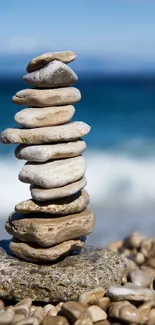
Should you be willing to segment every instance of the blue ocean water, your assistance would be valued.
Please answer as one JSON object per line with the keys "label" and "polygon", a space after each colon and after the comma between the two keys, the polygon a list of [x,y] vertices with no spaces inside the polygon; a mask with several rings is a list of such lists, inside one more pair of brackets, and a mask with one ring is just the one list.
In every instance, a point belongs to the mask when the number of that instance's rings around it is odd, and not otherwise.
{"label": "blue ocean water", "polygon": [[[97,225],[93,235],[90,236],[90,241],[100,244],[106,242],[110,239],[115,239],[137,228],[149,233],[153,234],[155,227],[155,77],[145,76],[122,76],[84,77],[83,75],[77,85],[82,94],[82,100],[75,105],[76,109],[76,113],[73,120],[81,120],[91,125],[91,131],[85,138],[87,145],[87,149],[85,155],[87,162],[87,173],[88,185],[87,187],[91,197],[91,207],[96,213]],[[13,210],[15,204],[20,201],[29,197],[29,189],[27,185],[23,184],[18,181],[18,174],[22,167],[24,162],[14,158],[14,146],[0,144],[0,178],[1,182],[0,201],[1,218],[6,218],[7,214]],[[18,79],[3,80],[0,83],[0,132],[8,127],[14,127],[16,126],[13,120],[14,114],[22,108],[12,103],[11,98],[17,91],[26,88],[25,84]]]}

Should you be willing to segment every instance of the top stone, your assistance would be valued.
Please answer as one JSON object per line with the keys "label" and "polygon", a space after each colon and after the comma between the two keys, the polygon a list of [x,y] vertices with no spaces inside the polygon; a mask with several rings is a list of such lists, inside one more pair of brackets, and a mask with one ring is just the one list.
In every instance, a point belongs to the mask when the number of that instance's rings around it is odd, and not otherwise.
{"label": "top stone", "polygon": [[52,52],[46,53],[34,58],[28,63],[27,68],[26,67],[27,72],[31,72],[46,65],[48,63],[54,60],[58,60],[65,63],[68,63],[72,61],[76,58],[76,54],[74,52],[70,51],[66,51],[62,52]]}
{"label": "top stone", "polygon": [[60,61],[56,60],[55,60],[51,62],[50,62],[45,66],[39,69],[27,74],[23,77],[24,81],[33,86],[41,88],[56,88],[60,87],[69,86],[75,83],[78,79],[77,75],[74,72],[69,66]]}

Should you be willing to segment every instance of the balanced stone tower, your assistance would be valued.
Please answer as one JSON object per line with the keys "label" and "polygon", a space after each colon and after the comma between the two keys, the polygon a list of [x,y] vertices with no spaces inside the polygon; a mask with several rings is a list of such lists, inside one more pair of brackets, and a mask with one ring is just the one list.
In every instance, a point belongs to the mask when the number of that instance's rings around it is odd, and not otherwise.
{"label": "balanced stone tower", "polygon": [[1,135],[1,142],[8,144],[18,144],[15,153],[16,157],[27,161],[19,175],[19,181],[30,184],[30,189],[32,198],[26,201],[19,203],[15,206],[15,212],[11,214],[6,223],[6,229],[13,237],[10,243],[10,248],[14,255],[25,260],[36,263],[52,262],[61,257],[69,255],[74,251],[80,251],[84,246],[85,240],[85,236],[91,233],[94,227],[94,215],[87,207],[89,203],[89,195],[84,189],[87,183],[85,178],[86,164],[82,154],[86,147],[86,143],[81,138],[90,131],[90,126],[82,122],[70,122],[75,112],[75,108],[72,104],[79,101],[81,97],[80,91],[76,88],[70,87],[78,80],[77,76],[67,64],[75,59],[76,56],[74,52],[66,51],[67,52],[47,53],[33,59],[27,66],[27,73],[23,78],[26,83],[30,84],[33,88],[21,90],[14,95],[12,100],[15,104],[31,106],[18,112],[15,116],[15,120],[22,128],[7,129]]}

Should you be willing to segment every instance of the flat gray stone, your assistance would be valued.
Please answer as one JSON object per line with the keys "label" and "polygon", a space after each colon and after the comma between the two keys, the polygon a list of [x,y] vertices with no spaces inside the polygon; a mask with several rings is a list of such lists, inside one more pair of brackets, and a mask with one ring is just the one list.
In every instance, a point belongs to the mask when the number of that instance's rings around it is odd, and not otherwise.
{"label": "flat gray stone", "polygon": [[6,227],[7,232],[22,241],[30,243],[35,243],[43,247],[51,247],[68,240],[76,239],[77,238],[88,235],[93,231],[95,224],[95,217],[92,211],[86,209],[80,213],[76,213],[65,216],[56,216],[51,214],[37,213],[28,213],[24,214],[12,213],[6,222],[5,229]]}
{"label": "flat gray stone", "polygon": [[0,140],[2,143],[29,144],[34,144],[57,143],[62,142],[73,141],[78,139],[90,132],[90,126],[83,122],[79,121],[76,122],[68,123],[63,125],[47,127],[42,127],[30,129],[16,129],[10,128],[3,131],[0,136]]}
{"label": "flat gray stone", "polygon": [[16,256],[24,260],[36,263],[41,263],[52,262],[63,256],[71,255],[69,253],[74,250],[78,250],[80,251],[84,246],[84,242],[79,239],[80,240],[72,240],[66,241],[52,247],[47,248],[43,248],[40,246],[35,244],[35,245],[31,243],[26,243],[22,242],[15,238],[13,238],[10,243],[10,249],[13,253]]}
{"label": "flat gray stone", "polygon": [[21,213],[47,213],[59,215],[66,215],[80,212],[82,211],[88,206],[89,202],[89,196],[87,192],[88,191],[83,190],[75,194],[74,195],[59,199],[43,202],[38,202],[34,200],[30,199],[19,203],[15,206],[15,211]]}
{"label": "flat gray stone", "polygon": [[70,121],[73,116],[75,112],[75,108],[71,105],[64,105],[66,106],[61,106],[38,108],[26,108],[16,113],[14,120],[20,125],[26,128],[35,128],[39,127],[52,126],[64,124]]}
{"label": "flat gray stone", "polygon": [[[105,249],[95,249],[92,247],[88,247],[79,255],[69,256],[55,264],[45,265],[39,265],[25,262],[17,259],[17,258],[10,256],[0,247],[0,297],[2,298],[19,300],[28,297],[32,298],[32,300],[37,301],[51,302],[58,301],[56,302],[71,300],[77,300],[81,293],[92,290],[96,287],[102,286],[107,291],[110,285],[120,284],[125,270],[125,264],[124,259],[113,252]],[[0,245],[4,247],[8,247],[8,241],[2,241]]]}
{"label": "flat gray stone", "polygon": [[68,66],[67,65],[60,61],[54,60],[43,67],[39,69],[27,74],[23,77],[24,81],[33,86],[41,88],[56,88],[68,86],[73,85],[78,79],[78,78],[74,71]]}
{"label": "flat gray stone", "polygon": [[61,187],[50,189],[46,189],[32,185],[30,187],[31,194],[32,198],[36,200],[37,201],[46,201],[60,198],[67,197],[76,193],[82,189],[87,185],[87,181],[85,177],[83,177],[83,178],[77,181],[66,185]]}
{"label": "flat gray stone", "polygon": [[64,88],[50,89],[25,89],[17,92],[12,98],[12,100],[15,104],[32,106],[39,107],[44,107],[59,106],[71,104],[77,102],[81,99],[81,94],[79,90],[77,88],[73,87],[62,87]]}
{"label": "flat gray stone", "polygon": [[51,52],[45,53],[39,56],[32,59],[27,66],[26,70],[29,72],[33,71],[44,66],[48,63],[54,60],[58,60],[65,63],[68,63],[72,61],[76,58],[76,54],[74,52],[70,51],[65,51],[61,52]]}
{"label": "flat gray stone", "polygon": [[48,162],[44,163],[26,163],[21,171],[19,175],[19,180],[25,183],[27,183],[35,185],[40,186],[43,188],[47,188],[47,189],[59,187],[64,186],[68,184],[76,181],[80,179],[84,176],[86,169],[86,165],[84,157],[80,156],[77,156],[79,157],[75,157],[66,159],[61,159]]}
{"label": "flat gray stone", "polygon": [[86,143],[82,140],[78,140],[78,141],[67,142],[63,143],[54,144],[50,144],[44,145],[46,144],[38,145],[21,145],[17,146],[16,150],[15,151],[15,155],[18,159],[22,159],[26,160],[30,162],[45,162],[50,160],[74,157],[80,155],[84,151],[86,147]]}

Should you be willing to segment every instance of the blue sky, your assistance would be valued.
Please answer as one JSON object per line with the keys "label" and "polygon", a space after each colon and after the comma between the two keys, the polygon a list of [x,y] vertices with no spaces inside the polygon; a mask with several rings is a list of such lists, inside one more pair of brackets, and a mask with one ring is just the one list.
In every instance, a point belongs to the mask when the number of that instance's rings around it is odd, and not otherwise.
{"label": "blue sky", "polygon": [[150,62],[155,62],[155,0],[63,0],[59,1],[47,0],[0,0],[0,14],[1,12],[0,27],[1,32],[0,39],[0,54],[20,54],[41,53],[45,51],[65,50],[70,49],[75,51],[81,55],[85,54],[95,56],[105,56],[149,61]]}
{"label": "blue sky", "polygon": [[151,58],[155,57],[155,1],[145,0],[68,0],[55,1],[51,0],[27,0],[23,1],[15,0],[1,0],[0,4],[1,20],[0,18],[1,38],[0,52],[30,52],[44,48],[55,49],[71,49],[84,52],[99,53],[105,53],[109,54],[141,56]]}

